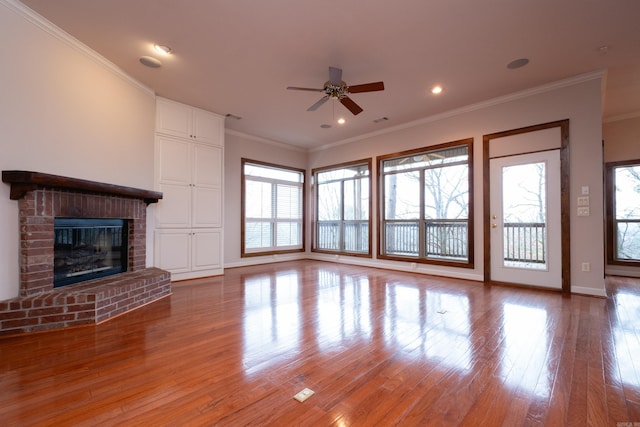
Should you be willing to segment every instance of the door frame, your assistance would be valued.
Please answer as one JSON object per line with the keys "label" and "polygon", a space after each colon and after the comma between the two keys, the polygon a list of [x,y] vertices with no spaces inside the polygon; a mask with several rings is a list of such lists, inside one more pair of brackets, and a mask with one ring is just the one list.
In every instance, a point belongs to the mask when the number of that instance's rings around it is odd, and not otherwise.
{"label": "door frame", "polygon": [[[561,204],[560,208],[561,226],[561,256],[562,292],[571,293],[570,252],[570,169],[569,146],[569,119],[568,119],[483,135],[483,225],[484,247],[484,284],[497,283],[491,280],[490,227],[490,190],[491,186],[490,177],[490,143],[494,139],[559,127],[561,132],[560,151],[560,194]],[[526,154],[526,152],[517,154]]]}

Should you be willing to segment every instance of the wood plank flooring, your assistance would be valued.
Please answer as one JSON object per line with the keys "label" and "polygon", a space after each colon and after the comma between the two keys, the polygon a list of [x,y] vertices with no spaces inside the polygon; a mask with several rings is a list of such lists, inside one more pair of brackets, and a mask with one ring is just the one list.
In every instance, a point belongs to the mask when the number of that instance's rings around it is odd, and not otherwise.
{"label": "wood plank flooring", "polygon": [[[639,279],[608,278],[609,297],[566,296],[552,292],[489,286],[473,282],[314,261],[299,261],[227,270],[224,276],[174,284],[172,296],[97,326],[0,339],[0,426],[97,426],[126,425],[163,426],[263,426],[624,426],[640,422],[640,283]],[[292,396],[306,387],[316,393],[301,404]]]}

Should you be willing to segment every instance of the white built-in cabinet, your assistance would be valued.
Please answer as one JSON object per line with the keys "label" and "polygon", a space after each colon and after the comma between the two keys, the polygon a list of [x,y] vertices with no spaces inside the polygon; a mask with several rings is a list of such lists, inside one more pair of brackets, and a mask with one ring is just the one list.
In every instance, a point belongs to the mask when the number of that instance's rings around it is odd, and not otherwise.
{"label": "white built-in cabinet", "polygon": [[156,123],[156,162],[155,166],[157,187],[164,195],[155,208],[154,259],[155,265],[172,273],[172,280],[178,280],[223,274],[223,221],[222,217],[223,181],[224,117],[203,110],[162,98],[157,98]]}

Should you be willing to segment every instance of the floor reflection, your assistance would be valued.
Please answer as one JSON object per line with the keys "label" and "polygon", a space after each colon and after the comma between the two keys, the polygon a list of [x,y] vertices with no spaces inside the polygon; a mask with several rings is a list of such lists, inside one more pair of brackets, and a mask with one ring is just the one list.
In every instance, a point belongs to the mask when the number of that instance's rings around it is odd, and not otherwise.
{"label": "floor reflection", "polygon": [[[375,276],[344,273],[338,268],[328,267],[305,272],[298,270],[283,270],[244,276],[242,280],[243,304],[242,329],[242,361],[245,374],[250,375],[304,357],[304,353],[317,350],[323,353],[347,349],[358,345],[371,347],[399,357],[423,360],[435,366],[470,372],[477,366],[477,356],[492,357],[499,354],[492,375],[516,394],[534,396],[544,399],[551,397],[555,372],[550,372],[551,344],[556,328],[563,327],[557,306],[519,304],[510,299],[500,302],[490,316],[498,321],[496,329],[488,331],[473,325],[471,313],[473,307],[468,293],[459,290],[424,286],[413,277],[378,280]],[[620,292],[615,296],[611,318],[613,348],[622,381],[629,386],[640,387],[640,357],[640,337],[637,320],[640,316],[640,295]],[[494,348],[482,347],[495,338]],[[475,305],[481,304],[476,295]]]}
{"label": "floor reflection", "polygon": [[500,370],[501,378],[506,385],[525,393],[538,395],[540,397],[548,397],[550,390],[547,356],[549,351],[549,343],[547,319],[548,317],[546,309],[509,303],[505,303],[503,307],[503,326],[504,341],[501,347],[503,355]]}
{"label": "floor reflection", "polygon": [[300,349],[301,319],[299,295],[300,289],[298,273],[294,271],[282,271],[272,275],[266,274],[245,278],[243,283],[244,293],[243,342],[243,364],[247,374],[262,370],[268,367],[277,360],[279,355],[295,353],[299,353]]}
{"label": "floor reflection", "polygon": [[386,289],[384,327],[384,335],[388,345],[409,351],[419,348],[420,352],[427,358],[461,370],[469,369],[471,361],[469,310],[469,301],[467,295],[458,295],[441,291],[427,290],[418,287],[405,285],[398,283],[386,283]]}
{"label": "floor reflection", "polygon": [[613,334],[615,349],[615,354],[620,372],[620,378],[623,383],[629,386],[640,388],[640,377],[635,373],[640,372],[640,325],[637,320],[640,319],[640,295],[623,292],[619,292],[614,298],[615,303],[614,307]]}
{"label": "floor reflection", "polygon": [[357,338],[363,340],[369,340],[372,331],[371,318],[370,290],[368,277],[349,276],[341,275],[335,271],[321,270],[318,272],[317,299],[317,327],[318,335],[317,340],[319,348],[323,350],[334,346],[351,338]]}

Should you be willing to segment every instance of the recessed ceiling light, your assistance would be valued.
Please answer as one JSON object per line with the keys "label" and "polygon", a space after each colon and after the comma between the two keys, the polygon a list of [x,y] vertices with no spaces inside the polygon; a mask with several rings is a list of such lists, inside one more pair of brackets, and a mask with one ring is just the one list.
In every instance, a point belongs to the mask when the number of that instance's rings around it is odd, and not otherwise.
{"label": "recessed ceiling light", "polygon": [[437,95],[441,93],[442,93],[443,89],[440,85],[435,85],[431,90],[432,94]]}
{"label": "recessed ceiling light", "polygon": [[148,56],[143,56],[139,58],[139,61],[144,65],[151,68],[158,68],[162,66],[162,63],[156,58]]}
{"label": "recessed ceiling light", "polygon": [[510,62],[507,66],[508,69],[517,69],[525,66],[529,63],[529,59],[525,58],[520,58]]}
{"label": "recessed ceiling light", "polygon": [[383,117],[373,120],[374,123],[379,123],[389,120],[387,116]]}
{"label": "recessed ceiling light", "polygon": [[324,129],[332,128],[331,127],[331,125],[329,124],[321,124],[320,127]]}
{"label": "recessed ceiling light", "polygon": [[337,123],[342,125],[342,124],[346,123],[346,120],[343,118],[339,118],[337,121]]}
{"label": "recessed ceiling light", "polygon": [[169,55],[172,53],[172,49],[168,46],[164,45],[159,45],[155,44],[154,47],[155,51],[161,54],[165,55]]}

